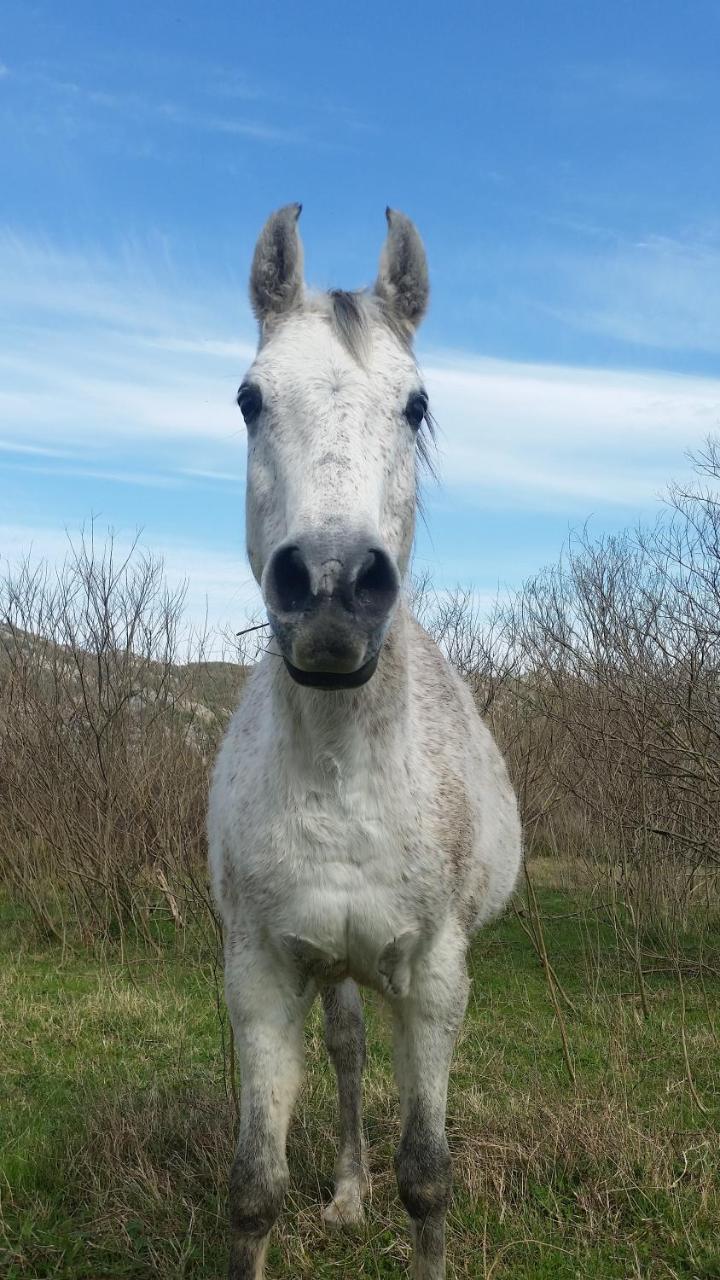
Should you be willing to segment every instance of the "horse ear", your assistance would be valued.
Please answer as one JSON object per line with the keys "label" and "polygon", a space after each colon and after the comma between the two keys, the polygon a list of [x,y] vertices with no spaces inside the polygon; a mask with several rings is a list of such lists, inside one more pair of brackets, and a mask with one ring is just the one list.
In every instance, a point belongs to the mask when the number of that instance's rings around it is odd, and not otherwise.
{"label": "horse ear", "polygon": [[303,291],[303,254],[297,224],[302,208],[301,204],[295,203],[284,206],[272,214],[265,224],[255,247],[250,280],[250,298],[253,309],[261,325],[291,310],[299,304]]}
{"label": "horse ear", "polygon": [[385,212],[389,231],[381,254],[378,277],[375,286],[375,292],[385,303],[404,329],[411,333],[418,327],[425,313],[429,296],[429,283],[427,261],[424,246],[414,223],[405,215],[388,207]]}

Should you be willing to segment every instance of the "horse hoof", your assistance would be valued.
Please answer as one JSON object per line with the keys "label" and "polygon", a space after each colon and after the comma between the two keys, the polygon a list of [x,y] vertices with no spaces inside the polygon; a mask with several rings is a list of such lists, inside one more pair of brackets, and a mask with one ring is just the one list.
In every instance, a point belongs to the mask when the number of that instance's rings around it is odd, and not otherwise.
{"label": "horse hoof", "polygon": [[323,1209],[322,1217],[326,1225],[333,1230],[359,1228],[364,1225],[364,1212],[359,1192],[351,1194],[346,1193],[334,1197]]}

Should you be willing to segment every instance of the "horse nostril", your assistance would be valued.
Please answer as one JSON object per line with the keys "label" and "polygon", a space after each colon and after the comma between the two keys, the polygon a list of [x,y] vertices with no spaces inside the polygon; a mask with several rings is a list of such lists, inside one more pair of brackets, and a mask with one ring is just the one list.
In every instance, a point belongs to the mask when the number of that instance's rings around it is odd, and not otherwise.
{"label": "horse nostril", "polygon": [[295,545],[279,549],[273,560],[271,574],[271,585],[276,604],[283,613],[300,612],[309,605],[311,594],[311,582],[309,572],[299,548]]}
{"label": "horse nostril", "polygon": [[393,603],[398,589],[398,580],[397,573],[388,555],[380,549],[373,549],[368,552],[363,561],[354,584],[355,601],[362,606],[371,608],[388,607]]}
{"label": "horse nostril", "polygon": [[276,549],[270,559],[263,587],[269,609],[277,615],[299,615],[329,609],[339,615],[343,613],[372,625],[379,625],[392,609],[399,591],[399,574],[392,558],[382,548],[370,547],[363,541],[305,537]]}

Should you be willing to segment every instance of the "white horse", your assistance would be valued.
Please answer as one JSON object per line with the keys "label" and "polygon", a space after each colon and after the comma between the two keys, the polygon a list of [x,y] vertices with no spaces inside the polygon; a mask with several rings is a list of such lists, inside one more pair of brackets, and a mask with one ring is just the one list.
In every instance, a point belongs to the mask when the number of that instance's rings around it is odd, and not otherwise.
{"label": "white horse", "polygon": [[337,1073],[341,1122],[335,1191],[324,1217],[332,1224],[359,1222],[368,1182],[361,1116],[361,1080],[365,1051],[359,983],[382,992],[392,1009],[402,1131],[395,1163],[399,1193],[412,1221],[415,1278],[439,1280],[445,1273],[445,1220],[452,1181],[445,1120],[449,1067],[468,994],[465,955],[472,932],[505,904],[515,885],[521,854],[520,818],[505,764],[463,683],[410,613],[400,591],[414,541],[418,464],[429,422],[428,400],[412,351],[412,337],[428,303],[427,261],[419,234],[406,216],[387,210],[388,233],[372,292],[312,294],[304,289],[297,204],[271,215],[255,248],[250,295],[260,326],[259,352],[237,395],[248,429],[247,548],[273,633],[272,651],[254,668],[217,759],[209,810],[210,859],[215,896],[224,924],[226,993],[241,1069],[241,1129],[230,1181],[231,1280],[263,1277],[266,1244],[287,1186],[286,1134],[302,1074],[304,1018],[319,991],[324,1002],[327,1044]]}

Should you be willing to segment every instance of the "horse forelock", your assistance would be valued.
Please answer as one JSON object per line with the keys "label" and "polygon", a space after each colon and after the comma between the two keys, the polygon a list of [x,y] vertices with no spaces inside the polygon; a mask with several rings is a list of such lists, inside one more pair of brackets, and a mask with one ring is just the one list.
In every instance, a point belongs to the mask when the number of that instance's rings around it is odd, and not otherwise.
{"label": "horse forelock", "polygon": [[368,290],[351,291],[334,289],[320,296],[319,303],[329,318],[336,334],[349,354],[359,363],[364,363],[366,356],[371,328],[375,323],[387,328],[406,350],[412,352],[412,341],[407,329],[400,324],[392,311],[379,296]]}

